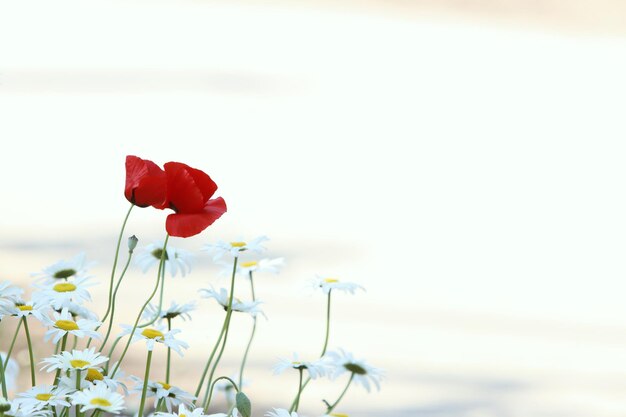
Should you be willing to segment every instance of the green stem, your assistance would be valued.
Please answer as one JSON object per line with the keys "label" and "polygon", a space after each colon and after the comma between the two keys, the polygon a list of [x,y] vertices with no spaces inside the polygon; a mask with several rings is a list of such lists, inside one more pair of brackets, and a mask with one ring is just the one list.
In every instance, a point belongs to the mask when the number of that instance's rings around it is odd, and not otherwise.
{"label": "green stem", "polygon": [[342,399],[346,393],[350,385],[353,380],[355,374],[352,372],[350,377],[346,386],[337,400],[327,409],[326,414],[330,414]]}
{"label": "green stem", "polygon": [[[139,328],[143,328],[148,326],[152,324],[157,321],[160,317],[160,313],[162,309],[164,292],[165,276],[165,267],[164,264],[159,273],[160,275],[160,287],[159,302],[156,314],[151,320],[138,326]],[[165,247],[164,250],[165,253]]]}
{"label": "green stem", "polygon": [[8,363],[9,360],[11,356],[16,340],[17,336],[22,324],[22,320],[19,320],[10,346],[6,356],[5,362]]}
{"label": "green stem", "polygon": [[228,380],[232,385],[235,388],[236,392],[239,392],[240,390],[236,383],[230,378],[225,376],[221,376],[221,377],[216,378],[211,385],[211,392],[213,392],[215,384],[220,380],[223,379]]}
{"label": "green stem", "polygon": [[[77,369],[76,380],[76,390],[79,391],[81,390],[81,378],[80,380],[81,370],[79,369]],[[76,411],[75,409],[76,417],[80,417],[81,415],[80,411],[79,410],[80,405],[76,405]]]}
{"label": "green stem", "polygon": [[118,262],[119,252],[125,228],[131,212],[135,205],[131,203],[131,205],[124,219],[118,238],[113,265],[110,278],[109,294],[108,303],[107,309],[102,319],[103,324],[108,316],[111,310],[112,306],[112,301],[113,285],[117,264]]}
{"label": "green stem", "polygon": [[[114,320],[115,306],[115,301],[119,288],[131,261],[133,252],[129,252],[129,256],[121,275],[120,276],[117,283],[112,297],[111,314],[108,327],[107,332],[104,339],[99,351],[102,352],[110,336]],[[86,346],[89,347],[89,344]]]}
{"label": "green stem", "polygon": [[26,336],[29,354],[30,363],[31,377],[32,386],[34,387],[36,385],[35,374],[35,366],[34,362],[32,346],[29,329],[28,327],[27,318],[24,316],[22,319]]}
{"label": "green stem", "polygon": [[[206,375],[211,364],[214,356],[218,348],[226,330],[227,325],[229,319],[229,315],[227,311],[220,334],[216,343],[205,365],[202,375],[195,392],[196,402],[198,399],[198,397],[205,379]],[[236,271],[237,257],[234,261],[233,271],[231,279],[231,297],[229,301],[229,305],[232,306],[232,299],[234,284],[235,273]],[[210,387],[207,387],[208,390]]]}
{"label": "green stem", "polygon": [[148,351],[147,359],[146,368],[142,392],[139,409],[138,414],[139,417],[143,417],[143,412],[145,404],[147,388],[149,378],[149,374],[152,355],[152,350]]}
{"label": "green stem", "polygon": [[211,385],[211,381],[216,369],[223,354],[227,341],[228,334],[231,316],[232,316],[232,305],[234,297],[234,290],[235,282],[236,270],[238,259],[236,256],[234,259],[229,300],[227,308],[227,313],[223,328],[223,333],[224,335],[222,344],[220,350],[211,370],[209,374],[206,392],[205,397],[206,401],[203,408],[207,411],[210,404],[212,393],[210,389]]}
{"label": "green stem", "polygon": [[7,392],[5,376],[5,370],[1,355],[0,353],[0,384],[2,384],[2,394],[3,398],[8,400],[8,396]]}
{"label": "green stem", "polygon": [[331,295],[332,289],[330,289],[328,293],[327,302],[326,328],[325,340],[321,355],[319,356],[322,357],[325,355],[327,349],[329,338],[330,324],[331,302]]}
{"label": "green stem", "polygon": [[[257,323],[257,319],[256,315],[253,319],[253,325],[251,334],[243,357],[240,369],[239,376],[239,385],[242,386],[243,384],[243,375],[245,366],[247,359],[256,330]],[[252,270],[249,273],[250,287],[251,285],[252,302],[256,301],[254,285],[253,281]]]}
{"label": "green stem", "polygon": [[110,376],[112,378],[114,377],[125,356],[127,352],[133,336],[137,328],[143,312],[152,299],[156,293],[158,289],[160,281],[160,275],[161,271],[164,266],[164,261],[166,250],[167,244],[169,239],[169,235],[167,235],[165,240],[158,271],[157,276],[156,284],[150,296],[143,305],[136,319],[132,330],[130,334],[127,342],[121,356],[116,366],[113,370]]}
{"label": "green stem", "polygon": [[[168,345],[167,352],[166,373],[166,383],[169,384],[170,380],[170,375],[171,355],[171,349]],[[171,318],[167,317],[168,328],[168,332],[171,331]]]}
{"label": "green stem", "polygon": [[[327,303],[326,326],[325,340],[323,348],[320,357],[324,356],[326,352],[329,340],[330,328],[330,323],[331,301],[331,295],[332,289],[328,292]],[[302,391],[310,383],[311,379],[310,377],[307,377],[302,387]],[[296,398],[292,402],[290,409],[293,409],[296,403]]]}
{"label": "green stem", "polygon": [[[62,337],[60,352],[62,352],[65,350],[68,336],[68,333],[67,333]],[[60,368],[56,370],[55,377],[53,381],[53,385],[58,385],[58,382],[60,378],[61,369]]]}
{"label": "green stem", "polygon": [[299,372],[299,376],[298,391],[294,408],[295,409],[289,411],[292,411],[297,412],[298,410],[300,399],[301,394],[303,389],[302,383],[303,377],[303,369],[304,368],[300,367],[298,368]]}

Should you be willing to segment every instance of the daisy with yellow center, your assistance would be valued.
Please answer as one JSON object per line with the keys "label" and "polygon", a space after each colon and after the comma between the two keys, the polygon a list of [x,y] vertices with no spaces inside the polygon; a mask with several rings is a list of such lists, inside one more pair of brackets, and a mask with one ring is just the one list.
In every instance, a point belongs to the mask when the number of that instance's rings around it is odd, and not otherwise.
{"label": "daisy with yellow center", "polygon": [[63,371],[74,370],[85,370],[90,368],[94,368],[106,362],[108,358],[95,351],[95,347],[83,350],[72,350],[72,352],[63,351],[61,353],[45,359],[42,363],[46,365],[42,369],[46,369],[50,372],[60,369]]}
{"label": "daisy with yellow center", "polygon": [[70,281],[60,280],[35,285],[40,290],[33,293],[33,299],[50,304],[55,310],[59,310],[66,306],[71,302],[78,304],[82,304],[87,301],[91,301],[91,297],[88,288],[96,284],[88,277],[79,277]]}
{"label": "daisy with yellow center", "polygon": [[43,323],[44,319],[50,308],[48,304],[35,300],[27,302],[17,298],[15,301],[9,304],[3,305],[0,306],[0,313],[2,314],[9,315],[20,318],[24,317],[33,316]]}
{"label": "daisy with yellow center", "polygon": [[46,341],[52,338],[52,343],[57,343],[61,338],[67,334],[73,335],[79,338],[90,337],[99,339],[102,337],[94,330],[102,324],[97,321],[85,319],[74,320],[67,308],[63,308],[61,313],[54,312],[53,315],[54,319],[50,319],[49,317],[45,316],[45,324],[49,326],[49,330],[45,334],[44,338]]}
{"label": "daisy with yellow center", "polygon": [[311,286],[315,289],[321,289],[326,295],[333,290],[343,291],[347,293],[354,294],[357,290],[361,290],[365,291],[364,287],[355,283],[343,281],[336,277],[332,276],[328,276],[324,277],[320,276],[316,276],[311,282]]}
{"label": "daisy with yellow center", "polygon": [[[278,274],[284,265],[284,258],[276,258],[272,259],[268,258],[262,258],[264,259],[240,262],[237,267],[237,275],[247,278],[249,277],[251,273],[267,273]],[[224,263],[224,267],[223,274],[232,272],[232,267]]]}
{"label": "daisy with yellow center", "polygon": [[178,329],[173,329],[168,332],[164,326],[149,327],[142,329],[137,328],[133,331],[133,326],[125,325],[120,326],[125,330],[118,336],[122,337],[133,333],[131,341],[134,342],[142,340],[146,342],[147,347],[149,351],[153,350],[156,343],[161,343],[174,350],[182,357],[183,353],[182,349],[186,349],[190,346],[186,342],[176,339],[174,336],[182,331]]}
{"label": "daisy with yellow center", "polygon": [[125,408],[123,396],[110,390],[107,385],[99,381],[96,382],[96,383],[83,390],[76,392],[70,396],[71,401],[74,406],[82,405],[80,412],[84,412],[90,410],[100,410],[107,413],[118,414]]}
{"label": "daisy with yellow center", "polygon": [[[186,406],[191,407],[196,397],[176,386],[162,381],[156,381],[148,380],[146,393],[148,398],[154,398],[154,407],[156,408],[160,402],[164,403],[165,407],[170,414],[173,408],[179,406]],[[131,376],[131,380],[135,381],[135,385],[130,391],[139,393],[142,391],[144,381],[137,377]]]}
{"label": "daisy with yellow center", "polygon": [[249,252],[262,253],[265,249],[261,244],[265,241],[270,240],[265,236],[260,236],[251,240],[236,239],[228,242],[220,240],[215,243],[205,245],[202,249],[213,255],[213,260],[217,261],[223,258],[224,256],[229,255],[234,258],[236,258],[243,252]]}
{"label": "daisy with yellow center", "polygon": [[70,406],[70,403],[66,401],[66,397],[69,392],[70,391],[62,387],[58,387],[47,385],[38,385],[25,392],[18,394],[18,397],[14,401],[20,405],[20,409],[25,410],[39,411],[49,407],[62,406]]}
{"label": "daisy with yellow center", "polygon": [[[249,314],[253,317],[255,317],[259,314],[265,315],[260,308],[261,301],[257,300],[247,302],[234,298],[232,304],[232,311],[245,313]],[[227,291],[225,288],[221,288],[217,292],[213,287],[206,289],[200,289],[199,292],[203,298],[214,298],[226,311],[229,303],[229,296]]]}

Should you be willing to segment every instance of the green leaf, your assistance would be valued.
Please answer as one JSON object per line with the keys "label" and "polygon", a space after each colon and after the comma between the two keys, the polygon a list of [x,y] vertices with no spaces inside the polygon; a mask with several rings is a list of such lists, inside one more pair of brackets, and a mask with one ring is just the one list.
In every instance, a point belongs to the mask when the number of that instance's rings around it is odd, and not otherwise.
{"label": "green leaf", "polygon": [[249,399],[244,393],[240,391],[236,395],[235,400],[236,398],[236,405],[239,412],[243,417],[251,417],[251,403]]}

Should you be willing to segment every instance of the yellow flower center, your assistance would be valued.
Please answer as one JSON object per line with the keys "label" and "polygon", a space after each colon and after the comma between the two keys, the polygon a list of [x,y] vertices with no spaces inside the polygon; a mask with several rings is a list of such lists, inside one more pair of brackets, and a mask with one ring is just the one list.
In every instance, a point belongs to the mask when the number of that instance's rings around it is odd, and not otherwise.
{"label": "yellow flower center", "polygon": [[104,378],[103,374],[96,369],[94,368],[89,368],[87,371],[86,380],[92,382],[96,380],[103,380]]}
{"label": "yellow flower center", "polygon": [[106,399],[97,397],[90,400],[90,404],[95,405],[101,408],[102,407],[110,407],[112,404]]}
{"label": "yellow flower center", "polygon": [[326,283],[335,283],[339,282],[339,280],[334,278],[325,278],[324,281]]}
{"label": "yellow flower center", "polygon": [[348,417],[348,414],[340,413],[331,413],[330,416],[335,417]]}
{"label": "yellow flower center", "polygon": [[292,361],[292,365],[300,365],[303,364],[299,361]]}
{"label": "yellow flower center", "polygon": [[54,284],[53,290],[57,292],[70,292],[76,290],[77,287],[73,284],[69,283],[60,283],[55,285]]}
{"label": "yellow flower center", "polygon": [[83,368],[89,365],[90,365],[90,363],[84,360],[76,359],[72,360],[70,360],[70,363],[73,368]]}
{"label": "yellow flower center", "polygon": [[152,339],[158,339],[156,338],[164,339],[164,334],[161,332],[155,329],[149,328],[147,328],[143,330],[141,334],[146,337]]}
{"label": "yellow flower center", "polygon": [[79,330],[79,328],[75,321],[68,320],[57,320],[55,323],[55,327],[67,331],[75,330]]}
{"label": "yellow flower center", "polygon": [[36,399],[40,401],[47,401],[54,396],[50,393],[40,393],[35,396]]}
{"label": "yellow flower center", "polygon": [[250,262],[245,262],[241,263],[241,266],[245,268],[257,266],[258,262],[254,261],[248,261]]}
{"label": "yellow flower center", "polygon": [[187,415],[185,414],[179,414],[179,417],[187,417]]}
{"label": "yellow flower center", "polygon": [[241,248],[247,245],[246,244],[245,242],[230,242],[231,247],[234,247]]}
{"label": "yellow flower center", "polygon": [[164,389],[169,390],[171,387],[171,385],[165,382],[160,381],[158,382]]}
{"label": "yellow flower center", "polygon": [[29,305],[20,305],[16,307],[22,311],[32,311],[33,307]]}

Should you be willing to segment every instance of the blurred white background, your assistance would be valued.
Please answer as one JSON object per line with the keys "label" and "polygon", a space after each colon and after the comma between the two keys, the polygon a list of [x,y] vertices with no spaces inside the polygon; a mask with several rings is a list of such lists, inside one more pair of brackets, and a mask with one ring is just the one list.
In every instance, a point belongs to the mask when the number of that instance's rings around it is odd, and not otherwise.
{"label": "blurred white background", "polygon": [[[28,282],[30,273],[83,250],[99,264],[97,276],[105,281],[118,228],[128,205],[123,197],[124,157],[132,153],[161,164],[174,159],[204,170],[217,182],[230,210],[201,236],[171,243],[194,250],[221,237],[268,235],[272,256],[286,256],[288,267],[259,290],[271,320],[261,325],[252,358],[252,398],[264,406],[284,406],[292,397],[296,382],[293,375],[270,375],[276,357],[296,351],[313,355],[322,347],[324,298],[304,292],[305,281],[318,273],[364,284],[367,293],[337,298],[331,345],[344,347],[387,371],[382,391],[368,394],[357,387],[347,395],[343,411],[355,416],[623,416],[626,411],[626,312],[623,256],[626,245],[625,148],[626,38],[557,14],[525,24],[513,19],[494,19],[408,7],[344,4],[176,1],[59,1],[8,1],[0,3],[0,119],[2,196],[0,278]],[[205,301],[201,313],[211,327],[201,334],[190,324],[185,334],[197,363],[181,362],[180,372],[194,370],[219,328],[219,309]],[[165,213],[147,209],[135,212],[128,230],[147,243],[162,236]],[[179,302],[210,282],[219,283],[206,255],[198,254],[198,270],[174,287]],[[319,415],[321,394],[333,398],[341,387],[328,385],[306,392],[304,415]],[[243,319],[231,343],[243,349],[249,326]],[[135,272],[136,288],[127,290],[130,314],[135,290],[151,279]],[[624,16],[621,9],[588,10],[600,16]],[[240,358],[237,350],[226,358],[224,373]],[[519,11],[526,18],[539,3]],[[144,356],[136,349],[138,372]]]}

